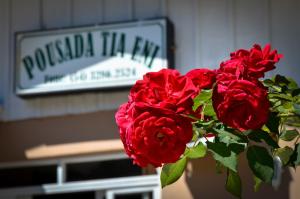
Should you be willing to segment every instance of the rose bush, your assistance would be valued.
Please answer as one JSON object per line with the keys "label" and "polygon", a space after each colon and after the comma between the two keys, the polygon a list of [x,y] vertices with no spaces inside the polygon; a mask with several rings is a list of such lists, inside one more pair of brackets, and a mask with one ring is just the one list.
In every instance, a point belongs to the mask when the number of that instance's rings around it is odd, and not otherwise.
{"label": "rose bush", "polygon": [[[285,125],[300,127],[300,89],[294,80],[278,75],[271,79],[261,80],[265,73],[275,68],[275,64],[283,57],[276,50],[272,50],[269,44],[262,48],[256,43],[250,50],[240,49],[230,54],[230,59],[222,62],[217,70],[203,69],[193,69],[183,76],[176,70],[166,69],[156,72],[151,72],[144,75],[142,80],[138,80],[129,93],[128,102],[120,106],[115,117],[126,153],[132,158],[135,164],[144,167],[150,164],[156,167],[162,166],[161,181],[163,187],[176,181],[182,174],[189,159],[202,158],[209,152],[216,161],[218,172],[227,171],[226,189],[235,196],[241,197],[241,181],[238,171],[238,156],[245,151],[249,166],[253,173],[255,181],[255,191],[262,182],[271,183],[274,179],[274,173],[279,173],[280,165],[295,167],[300,165],[300,135],[297,129],[286,130]],[[293,141],[293,147],[285,147],[281,148],[278,144],[280,140]],[[273,165],[277,160],[277,166]]]}
{"label": "rose bush", "polygon": [[195,96],[196,88],[190,79],[180,75],[179,71],[168,69],[164,69],[158,72],[148,73],[141,80],[137,81],[130,91],[128,103],[121,105],[115,116],[117,125],[118,125],[122,142],[123,142],[126,153],[133,159],[135,163],[141,166],[146,166],[149,164],[156,166],[160,166],[165,163],[175,162],[184,151],[186,144],[191,140],[192,134],[192,128],[191,119],[181,115],[193,113],[192,109],[193,101],[192,96]]}

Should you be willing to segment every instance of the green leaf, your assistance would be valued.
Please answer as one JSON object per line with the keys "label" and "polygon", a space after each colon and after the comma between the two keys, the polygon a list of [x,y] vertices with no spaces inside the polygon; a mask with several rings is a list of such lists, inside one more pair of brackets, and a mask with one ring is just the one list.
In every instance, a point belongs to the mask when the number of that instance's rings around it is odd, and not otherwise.
{"label": "green leaf", "polygon": [[278,74],[275,76],[275,83],[281,85],[279,86],[287,85],[291,82],[284,76],[282,76]]}
{"label": "green leaf", "polygon": [[257,192],[258,192],[259,189],[262,184],[262,180],[254,175],[253,178],[254,176],[254,191]]}
{"label": "green leaf", "polygon": [[198,140],[199,134],[200,134],[196,128],[193,128],[193,136],[191,140],[192,142],[196,142]]}
{"label": "green leaf", "polygon": [[228,145],[229,149],[235,153],[238,154],[242,153],[245,149],[246,148],[246,144],[230,143],[232,144]]}
{"label": "green leaf", "polygon": [[194,100],[193,110],[195,111],[196,110],[201,106],[205,104],[207,101],[211,99],[212,95],[212,89],[207,90],[203,89],[204,90],[201,90],[200,94],[195,97]]}
{"label": "green leaf", "polygon": [[287,130],[282,133],[280,137],[280,139],[284,140],[285,141],[291,141],[297,137],[298,135],[299,137],[299,132],[295,129],[293,130]]}
{"label": "green leaf", "polygon": [[298,115],[300,115],[300,104],[293,104],[294,112]]}
{"label": "green leaf", "polygon": [[286,110],[284,111],[291,112],[293,109],[293,103],[291,102],[284,102],[282,105],[282,107]]}
{"label": "green leaf", "polygon": [[200,141],[198,145],[194,147],[189,149],[186,155],[187,157],[192,159],[201,158],[205,156],[206,154],[206,146],[201,142]]}
{"label": "green leaf", "polygon": [[274,85],[274,82],[270,79],[265,79],[263,82],[264,86],[268,86],[266,87]]}
{"label": "green leaf", "polygon": [[264,131],[267,131],[265,132],[270,133],[271,132],[267,126],[265,125],[263,125],[261,129]]}
{"label": "green leaf", "polygon": [[229,137],[231,139],[231,143],[235,142],[236,143],[247,143],[248,141],[247,137],[242,134],[234,133],[236,132],[232,131],[231,132],[227,129],[221,129],[213,128],[212,131],[216,133],[221,140],[224,139],[226,138],[224,137]]}
{"label": "green leaf", "polygon": [[239,198],[241,198],[242,188],[241,180],[238,174],[238,173],[232,171],[228,169],[226,184],[226,190],[235,196]]}
{"label": "green leaf", "polygon": [[285,122],[284,124],[295,127],[300,127],[300,117],[296,116],[291,116],[293,117],[288,117]]}
{"label": "green leaf", "polygon": [[200,128],[201,127],[206,127],[206,128],[210,126],[212,126],[215,121],[214,120],[204,121],[198,120],[196,124],[195,125]]}
{"label": "green leaf", "polygon": [[264,147],[258,146],[253,145],[248,148],[247,155],[248,163],[252,171],[255,175],[256,176],[262,180],[262,181],[270,183],[272,180],[272,179],[274,172],[274,166],[273,159],[269,154],[268,152]]}
{"label": "green leaf", "polygon": [[300,94],[300,88],[298,88],[292,91],[292,96],[294,97]]}
{"label": "green leaf", "polygon": [[291,78],[287,78],[288,82],[289,80],[288,88],[291,89],[297,89],[298,87],[297,83],[296,82],[296,81]]}
{"label": "green leaf", "polygon": [[273,106],[273,109],[275,109],[275,111],[280,113],[280,114],[284,113],[288,114],[293,112],[294,111],[293,102],[291,101],[284,101],[280,104],[282,105],[276,106],[278,107]]}
{"label": "green leaf", "polygon": [[162,188],[168,185],[173,183],[179,179],[183,173],[185,169],[187,163],[187,159],[188,158],[184,157],[183,158],[174,163],[165,164],[162,169],[162,171],[160,177]]}
{"label": "green leaf", "polygon": [[281,92],[282,90],[283,89],[279,86],[274,85],[270,87],[277,92]]}
{"label": "green leaf", "polygon": [[256,142],[260,142],[263,141],[270,146],[274,148],[279,148],[278,144],[273,140],[269,133],[266,132],[262,130],[248,130],[247,132],[248,138]]}
{"label": "green leaf", "polygon": [[216,168],[216,173],[220,174],[224,173],[223,172],[224,167],[223,164],[218,161],[216,161],[216,166],[215,164]]}
{"label": "green leaf", "polygon": [[291,157],[293,153],[293,149],[287,146],[283,147],[285,148],[280,148],[276,150],[275,155],[279,156],[280,160],[282,161],[284,165],[287,165],[288,164]]}
{"label": "green leaf", "polygon": [[277,112],[279,111],[275,111],[277,109],[275,108],[281,105],[282,105],[282,101],[278,99],[273,99],[269,98],[270,103],[271,102],[272,107],[271,107],[273,111],[274,109],[274,113],[275,112],[274,114]]}
{"label": "green leaf", "polygon": [[270,131],[275,133],[278,134],[279,134],[278,130],[280,122],[280,118],[276,116],[276,113],[272,112],[269,117],[268,122],[267,121],[266,125],[269,129]]}
{"label": "green leaf", "polygon": [[269,98],[274,99],[278,99],[288,101],[293,101],[293,97],[283,93],[278,94],[280,93],[269,93]]}
{"label": "green leaf", "polygon": [[235,152],[231,151],[229,147],[224,143],[220,142],[212,143],[214,142],[206,142],[207,144],[208,149],[212,154],[215,160],[220,162],[221,163],[226,167],[232,170],[233,171],[237,172],[237,155]]}
{"label": "green leaf", "polygon": [[295,148],[293,153],[290,159],[293,166],[299,166],[300,164],[300,145],[299,143],[295,145]]}
{"label": "green leaf", "polygon": [[213,107],[212,103],[211,102],[207,104],[206,104],[203,111],[204,113],[204,115],[212,117],[217,115],[216,114]]}

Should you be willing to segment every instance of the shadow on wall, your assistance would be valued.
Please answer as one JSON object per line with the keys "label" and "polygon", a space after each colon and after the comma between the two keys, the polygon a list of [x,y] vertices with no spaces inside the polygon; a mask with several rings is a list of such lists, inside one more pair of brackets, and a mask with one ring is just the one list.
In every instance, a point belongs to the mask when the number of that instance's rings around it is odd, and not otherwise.
{"label": "shadow on wall", "polygon": [[[194,160],[190,161],[186,175],[186,182],[194,199],[202,198],[204,199],[208,198],[229,199],[234,199],[236,198],[229,193],[225,190],[226,174],[226,170],[221,174],[217,174],[215,168],[215,162],[212,157],[205,157],[207,158]],[[242,186],[242,198],[246,199],[261,198],[284,199],[290,198],[290,186],[292,179],[291,172],[287,169],[283,172],[281,184],[277,190],[273,190],[275,189],[269,185],[264,184],[260,187],[259,191],[255,193],[253,189],[254,181],[249,167],[245,156],[241,156],[239,163],[239,170],[243,185]]]}

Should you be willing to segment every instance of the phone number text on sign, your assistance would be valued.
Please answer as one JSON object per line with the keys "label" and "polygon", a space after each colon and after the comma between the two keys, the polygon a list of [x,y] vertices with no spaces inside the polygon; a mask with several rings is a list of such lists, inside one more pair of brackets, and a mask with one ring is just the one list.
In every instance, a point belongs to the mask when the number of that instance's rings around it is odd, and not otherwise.
{"label": "phone number text on sign", "polygon": [[127,67],[129,68],[118,68],[111,70],[101,70],[86,72],[79,72],[72,74],[69,76],[70,80],[70,82],[74,83],[87,82],[87,81],[90,82],[101,80],[106,81],[119,79],[126,78],[135,78],[137,77],[137,73],[135,68],[131,68]]}
{"label": "phone number text on sign", "polygon": [[93,71],[90,73],[91,77],[91,80],[109,79],[111,78],[115,79],[127,77],[125,78],[132,78],[136,77],[136,69],[134,68],[118,68],[114,70]]}

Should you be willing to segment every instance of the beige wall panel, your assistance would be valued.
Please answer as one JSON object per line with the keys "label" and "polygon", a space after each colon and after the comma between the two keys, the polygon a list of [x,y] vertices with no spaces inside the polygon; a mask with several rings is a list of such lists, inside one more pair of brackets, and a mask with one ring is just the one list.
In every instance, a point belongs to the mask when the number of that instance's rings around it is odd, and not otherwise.
{"label": "beige wall panel", "polygon": [[0,162],[17,161],[21,161],[26,160],[25,153],[28,150],[44,145],[49,145],[47,146],[62,144],[69,144],[83,142],[102,140],[118,139],[119,137],[118,131],[115,123],[114,122],[114,111],[105,111],[89,114],[85,114],[76,116],[56,117],[44,119],[37,119],[14,122],[10,122],[0,123]]}
{"label": "beige wall panel", "polygon": [[[234,199],[234,197],[225,190],[226,172],[222,174],[217,174],[215,171],[215,161],[210,157],[203,158],[205,159],[194,160],[190,162],[184,175],[180,178],[178,182],[163,189],[163,198],[166,199],[182,198],[187,199],[199,199],[203,198],[205,199],[209,198],[216,199]],[[262,185],[261,189],[256,194],[253,190],[253,180],[252,175],[245,157],[241,157],[240,160],[239,170],[243,184],[243,193],[242,198],[247,199],[259,198],[286,199],[298,199],[300,194],[299,185],[300,187],[300,174],[288,169],[283,172],[282,178],[282,182],[278,190],[274,190],[270,185]]]}

